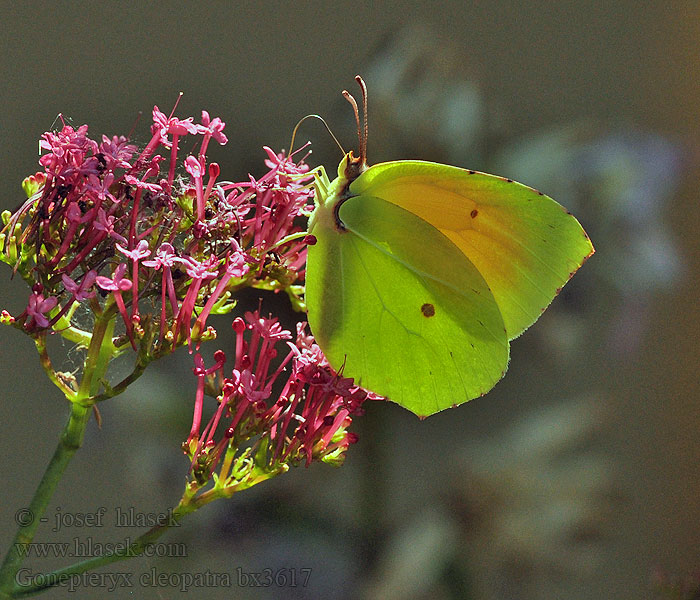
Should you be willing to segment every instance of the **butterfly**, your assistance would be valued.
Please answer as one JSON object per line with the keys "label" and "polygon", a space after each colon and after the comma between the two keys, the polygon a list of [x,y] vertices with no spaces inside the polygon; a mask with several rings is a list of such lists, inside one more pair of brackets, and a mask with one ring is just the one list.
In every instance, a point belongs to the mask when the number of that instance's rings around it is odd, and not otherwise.
{"label": "butterfly", "polygon": [[487,393],[503,377],[509,363],[509,343],[532,325],[594,249],[589,237],[574,216],[548,196],[510,179],[432,162],[408,160],[366,166],[366,87],[358,76],[364,94],[364,134],[361,129],[357,104],[352,98],[360,140],[358,157],[351,151],[344,156],[332,183],[321,168],[315,175],[315,208],[309,220],[308,232],[316,241],[308,247],[305,298],[311,332],[332,366],[364,387],[424,417]]}

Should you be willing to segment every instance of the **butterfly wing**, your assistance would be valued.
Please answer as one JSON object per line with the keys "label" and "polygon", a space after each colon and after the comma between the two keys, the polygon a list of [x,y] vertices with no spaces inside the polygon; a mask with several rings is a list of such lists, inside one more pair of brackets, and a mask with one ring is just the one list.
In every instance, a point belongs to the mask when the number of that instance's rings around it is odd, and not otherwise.
{"label": "butterfly wing", "polygon": [[495,176],[425,161],[397,161],[374,165],[350,184],[350,193],[359,196],[374,196],[404,209],[435,227],[455,244],[483,276],[499,307],[510,339],[517,337],[535,321],[573,274],[594,251],[589,238],[576,219],[554,200],[527,186]]}
{"label": "butterfly wing", "polygon": [[385,396],[423,417],[487,393],[503,375],[507,367],[509,347],[504,322],[497,304],[483,277],[463,252],[426,220],[401,207],[374,196],[365,194],[345,200],[338,213],[347,230],[343,232],[320,222],[313,231],[318,243],[308,249],[306,295],[309,322],[317,341],[332,365],[374,392]]}

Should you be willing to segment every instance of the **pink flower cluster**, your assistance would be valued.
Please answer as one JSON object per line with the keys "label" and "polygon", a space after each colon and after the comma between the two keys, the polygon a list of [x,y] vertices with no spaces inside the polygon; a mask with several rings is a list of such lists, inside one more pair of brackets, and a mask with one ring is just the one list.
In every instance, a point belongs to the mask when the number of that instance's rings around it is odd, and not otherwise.
{"label": "pink flower cluster", "polygon": [[[281,463],[294,465],[304,461],[307,466],[315,459],[340,465],[349,445],[358,438],[347,430],[353,415],[361,414],[364,401],[377,396],[353,384],[353,380],[334,373],[311,336],[305,333],[305,324],[299,323],[295,340],[290,332],[283,329],[275,318],[264,318],[256,311],[234,319],[233,326],[236,336],[235,359],[231,371],[226,371],[226,355],[220,351],[214,354],[215,363],[206,369],[201,355],[196,354],[194,374],[199,378],[193,423],[185,450],[192,460],[195,477],[206,480],[222,458],[230,440],[253,442],[255,456],[264,456],[266,467],[271,470]],[[201,428],[205,391],[216,389],[218,407],[204,428]],[[280,348],[287,348],[283,359],[275,364]]]}
{"label": "pink flower cluster", "polygon": [[[198,349],[201,341],[213,339],[216,333],[207,321],[211,314],[228,312],[235,306],[235,292],[246,287],[287,292],[296,308],[301,308],[306,254],[305,220],[314,206],[310,172],[305,162],[267,149],[266,174],[237,183],[222,181],[219,164],[207,162],[207,149],[211,139],[225,145],[224,122],[202,111],[201,123],[166,115],[154,106],[150,140],[141,151],[124,136],[91,140],[86,124],[76,129],[65,123],[60,131],[44,133],[41,142],[43,171],[25,179],[23,186],[29,199],[13,215],[4,214],[0,259],[13,267],[32,288],[25,311],[15,318],[3,312],[3,320],[38,338],[57,332],[86,346],[92,335],[86,314],[96,319],[114,318],[123,323],[123,335],[113,338],[118,353],[131,347],[138,352],[138,365],[144,365],[186,343]],[[339,463],[355,436],[347,431],[352,415],[359,414],[369,393],[332,371],[313,339],[300,327],[295,338],[273,318],[263,318],[256,311],[232,322],[237,337],[233,367],[225,371],[226,355],[219,350],[210,368],[196,352],[194,370],[198,383],[192,429],[184,448],[191,460],[196,481],[207,480],[226,453],[243,445],[257,448],[269,469],[319,460]],[[218,398],[217,410],[207,425],[202,429],[205,391]],[[127,387],[131,377],[104,393],[106,398]],[[184,137],[192,151],[182,158],[179,151]],[[285,356],[275,362],[281,348]]]}
{"label": "pink flower cluster", "polygon": [[[203,111],[201,124],[164,115],[155,106],[151,140],[141,152],[124,137],[102,138],[101,144],[88,137],[86,124],[76,129],[67,124],[58,132],[46,132],[39,145],[48,152],[39,159],[44,171],[24,181],[30,199],[11,217],[8,230],[17,244],[12,254],[13,265],[34,288],[25,311],[18,319],[30,333],[52,328],[76,303],[94,299],[96,291],[114,303],[123,320],[126,335],[135,350],[139,345],[141,305],[145,302],[157,307],[158,341],[172,347],[205,333],[208,315],[224,309],[227,297],[239,288],[251,286],[291,292],[294,284],[303,281],[306,245],[303,237],[284,243],[284,237],[303,230],[296,221],[311,210],[312,194],[308,186],[307,166],[266,149],[268,171],[263,177],[238,183],[219,184],[220,167],[215,163],[207,163],[206,151],[211,138],[221,144],[227,143],[223,122]],[[200,138],[199,149],[179,162],[178,149],[183,136]],[[160,148],[167,150],[167,158],[155,152]]]}

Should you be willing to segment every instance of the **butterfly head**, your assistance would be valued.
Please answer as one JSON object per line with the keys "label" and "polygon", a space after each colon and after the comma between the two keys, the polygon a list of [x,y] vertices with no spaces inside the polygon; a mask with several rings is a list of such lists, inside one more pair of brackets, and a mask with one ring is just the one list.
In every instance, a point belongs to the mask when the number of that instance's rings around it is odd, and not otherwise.
{"label": "butterfly head", "polygon": [[341,161],[338,168],[338,177],[345,180],[349,183],[353,181],[363,173],[367,168],[366,160],[364,156],[355,156],[353,151],[351,149],[344,157]]}

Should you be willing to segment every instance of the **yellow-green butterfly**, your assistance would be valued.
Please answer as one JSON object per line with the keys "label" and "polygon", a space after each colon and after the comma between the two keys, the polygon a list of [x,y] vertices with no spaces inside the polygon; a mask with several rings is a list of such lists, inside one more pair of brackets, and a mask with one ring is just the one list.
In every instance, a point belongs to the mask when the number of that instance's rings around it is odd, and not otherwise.
{"label": "yellow-green butterfly", "polygon": [[536,190],[504,178],[442,164],[414,160],[387,162],[368,167],[365,162],[367,133],[365,85],[358,76],[364,99],[364,133],[360,129],[357,105],[346,91],[344,95],[354,104],[360,142],[359,158],[349,151],[341,161],[337,177],[332,183],[321,169],[315,177],[316,205],[307,230],[317,241],[307,249],[306,300],[311,331],[332,366],[374,392],[384,396],[423,417],[487,393],[504,375],[509,361],[509,342],[533,324],[559,291],[595,249],[579,222],[559,204]]}

